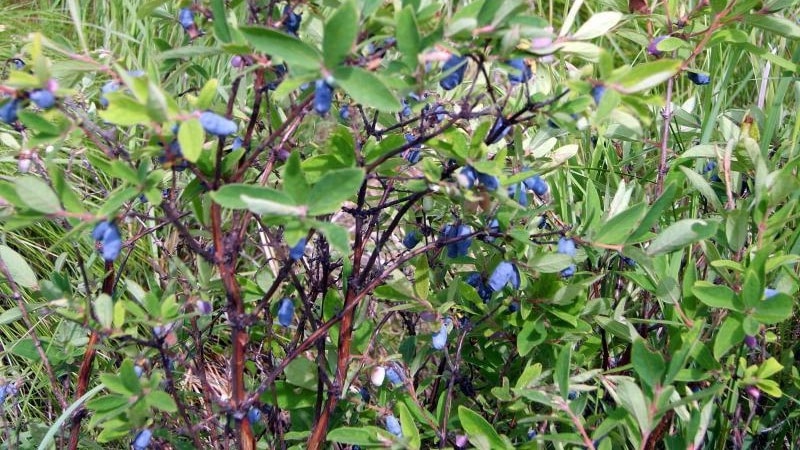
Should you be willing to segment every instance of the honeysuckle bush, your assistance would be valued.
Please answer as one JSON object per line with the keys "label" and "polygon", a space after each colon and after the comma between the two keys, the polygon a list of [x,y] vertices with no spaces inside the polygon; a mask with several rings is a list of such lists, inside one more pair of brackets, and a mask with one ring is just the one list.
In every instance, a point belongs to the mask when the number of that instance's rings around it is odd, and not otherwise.
{"label": "honeysuckle bush", "polygon": [[254,1],[108,2],[99,6],[75,0],[63,4],[64,31],[9,22],[0,102],[2,260],[0,424],[8,448],[484,448],[762,448],[797,442],[795,343],[799,324],[793,312],[798,283],[798,45],[797,7],[793,1],[638,2],[400,1],[258,2]]}

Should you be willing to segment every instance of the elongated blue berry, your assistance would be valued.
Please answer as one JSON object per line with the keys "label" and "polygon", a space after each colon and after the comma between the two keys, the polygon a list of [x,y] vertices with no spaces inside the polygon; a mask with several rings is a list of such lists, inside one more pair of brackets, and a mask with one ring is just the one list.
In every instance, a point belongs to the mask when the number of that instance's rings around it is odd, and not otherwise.
{"label": "elongated blue berry", "polygon": [[478,172],[478,179],[483,186],[488,190],[495,191],[499,186],[499,179],[495,176]]}
{"label": "elongated blue berry", "polygon": [[389,381],[394,385],[403,385],[403,377],[401,373],[395,367],[391,366],[386,369],[385,374]]}
{"label": "elongated blue berry", "polygon": [[11,124],[17,120],[18,116],[18,111],[20,107],[20,100],[16,99],[12,99],[4,104],[0,108],[0,120],[6,123]]}
{"label": "elongated blue berry", "polygon": [[[471,237],[457,242],[447,244],[447,251],[448,257],[453,258],[462,257],[466,256],[472,241]],[[453,239],[459,237],[464,237],[469,235],[473,232],[470,227],[465,225],[461,225],[457,226],[453,225],[447,225],[444,230],[443,235],[443,239]]]}
{"label": "elongated blue berry", "polygon": [[509,198],[516,199],[519,204],[524,207],[528,206],[529,202],[528,199],[528,195],[525,189],[525,185],[521,182],[507,187]]}
{"label": "elongated blue berry", "polygon": [[366,387],[362,386],[359,391],[359,393],[361,397],[363,402],[368,403],[370,402],[371,396],[369,391]]}
{"label": "elongated blue berry", "polygon": [[492,289],[485,284],[480,274],[476,272],[472,272],[466,279],[466,283],[473,287],[474,287],[480,298],[486,302],[491,298],[493,292]]}
{"label": "elongated blue berry", "polygon": [[478,177],[478,172],[471,166],[463,166],[456,175],[456,179],[461,186],[466,189],[469,189],[473,187]]}
{"label": "elongated blue berry", "polygon": [[597,86],[592,87],[591,94],[596,104],[599,104],[606,90],[606,87],[601,85],[597,85]]}
{"label": "elongated blue berry", "polygon": [[386,422],[386,430],[392,434],[398,437],[402,437],[402,429],[400,424],[397,418],[393,415],[389,415],[385,418]]}
{"label": "elongated blue berry", "polygon": [[114,261],[118,256],[122,247],[122,240],[117,226],[112,222],[105,221],[98,223],[92,233],[92,237],[103,245],[101,251],[104,261]]}
{"label": "elongated blue berry", "polygon": [[446,73],[445,77],[440,80],[440,86],[445,90],[452,90],[462,82],[467,65],[467,58],[459,56],[453,55],[443,64],[442,71]]}
{"label": "elongated blue berry", "polygon": [[320,79],[315,82],[314,102],[313,100],[314,110],[320,115],[325,115],[331,108],[333,89],[324,79]]}
{"label": "elongated blue berry", "polygon": [[507,284],[511,284],[512,288],[518,289],[520,285],[520,275],[516,266],[509,262],[503,261],[495,268],[489,279],[488,286],[494,291],[502,290]]}
{"label": "elongated blue berry", "polygon": [[535,175],[523,181],[523,182],[527,188],[533,190],[537,195],[541,196],[545,195],[548,191],[548,185],[539,175]]}
{"label": "elongated blue berry", "polygon": [[194,12],[188,8],[184,8],[179,11],[178,19],[181,25],[184,29],[188,29],[195,25],[194,18]]}
{"label": "elongated blue berry", "polygon": [[247,417],[248,417],[248,421],[252,424],[257,423],[261,418],[262,413],[261,410],[254,406],[249,409]]}
{"label": "elongated blue berry", "polygon": [[43,109],[49,109],[55,105],[55,97],[53,93],[47,90],[36,90],[30,93],[30,100],[40,108]]}
{"label": "elongated blue berry", "polygon": [[295,246],[290,249],[290,258],[295,261],[299,260],[304,256],[305,249],[307,242],[306,238],[301,238]]}
{"label": "elongated blue berry", "polygon": [[412,249],[421,241],[421,237],[420,233],[415,230],[412,230],[407,233],[403,240],[403,245],[408,249]]}
{"label": "elongated blue berry", "polygon": [[444,324],[442,324],[440,330],[436,333],[433,334],[432,341],[432,347],[436,350],[440,350],[444,349],[447,343],[448,327]]}
{"label": "elongated blue berry", "polygon": [[576,266],[573,264],[568,267],[564,269],[561,271],[561,275],[563,278],[567,278],[571,277],[575,274],[576,270]]}
{"label": "elongated blue berry", "polygon": [[120,87],[120,83],[116,81],[112,80],[104,84],[101,88],[100,104],[104,107],[108,107],[109,101],[105,94],[113,92],[118,91]]}
{"label": "elongated blue berry", "polygon": [[302,19],[302,15],[294,12],[291,7],[287,5],[284,9],[283,13],[285,17],[284,22],[283,29],[287,32],[293,35],[297,36]]}
{"label": "elongated blue berry", "polygon": [[149,446],[152,436],[152,432],[149,428],[145,428],[138,433],[135,438],[132,444],[132,450],[146,450]]}
{"label": "elongated blue berry", "polygon": [[563,254],[571,256],[575,256],[576,252],[576,247],[574,241],[570,239],[563,237],[559,239],[557,246],[557,252]]}
{"label": "elongated blue berry", "polygon": [[13,63],[16,70],[20,70],[24,69],[26,65],[25,61],[19,58],[15,58],[11,59],[12,64]]}
{"label": "elongated blue berry", "polygon": [[294,316],[294,303],[288,298],[282,298],[277,315],[278,319],[280,325],[284,327],[289,327],[291,323]]}
{"label": "elongated blue berry", "polygon": [[697,85],[707,85],[711,82],[710,75],[696,72],[687,72],[687,76],[691,82]]}
{"label": "elongated blue berry", "polygon": [[516,70],[514,70],[509,72],[508,77],[511,84],[518,84],[527,82],[531,78],[532,74],[531,68],[524,59],[519,58],[507,61],[507,64]]}
{"label": "elongated blue berry", "polygon": [[778,290],[770,288],[766,288],[764,294],[765,298],[769,299],[780,293]]}
{"label": "elongated blue berry", "polygon": [[238,128],[235,122],[217,114],[209,111],[204,111],[200,116],[199,120],[201,125],[205,131],[211,134],[222,137],[236,133]]}
{"label": "elongated blue berry", "polygon": [[14,397],[18,393],[18,389],[16,384],[11,383],[7,383],[0,386],[0,405],[2,405],[6,400]]}
{"label": "elongated blue berry", "polygon": [[490,145],[495,143],[499,141],[511,131],[512,127],[508,120],[502,116],[498,116],[495,121],[489,133],[485,139],[485,143]]}

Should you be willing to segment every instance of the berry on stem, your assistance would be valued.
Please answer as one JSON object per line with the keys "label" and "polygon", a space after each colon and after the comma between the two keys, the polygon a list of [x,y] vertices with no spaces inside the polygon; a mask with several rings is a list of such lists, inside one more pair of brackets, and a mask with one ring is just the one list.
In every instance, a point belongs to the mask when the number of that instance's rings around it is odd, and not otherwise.
{"label": "berry on stem", "polygon": [[288,298],[282,298],[277,315],[279,324],[284,327],[289,327],[291,323],[294,316],[294,303]]}
{"label": "berry on stem", "polygon": [[467,58],[455,55],[452,55],[444,64],[442,67],[443,72],[448,73],[440,81],[440,86],[446,91],[451,90],[460,84],[463,80],[467,65]]}

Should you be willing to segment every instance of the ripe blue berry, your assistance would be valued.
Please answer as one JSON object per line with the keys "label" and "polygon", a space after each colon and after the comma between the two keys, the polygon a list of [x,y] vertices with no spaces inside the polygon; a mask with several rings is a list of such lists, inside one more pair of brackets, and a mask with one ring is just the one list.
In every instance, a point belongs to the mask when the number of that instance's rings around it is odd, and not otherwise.
{"label": "ripe blue berry", "polygon": [[18,393],[18,389],[16,384],[10,383],[6,383],[8,384],[0,385],[0,406],[6,401],[4,400],[12,398]]}
{"label": "ripe blue berry", "polygon": [[400,424],[397,418],[393,415],[389,415],[385,418],[386,422],[386,430],[392,434],[398,437],[402,437],[402,429]]}
{"label": "ripe blue berry", "polygon": [[282,298],[280,306],[277,314],[278,320],[280,325],[284,327],[289,327],[291,323],[294,316],[294,305],[292,301],[288,298]]}
{"label": "ripe blue berry", "polygon": [[391,366],[386,369],[386,376],[390,382],[394,385],[403,385],[403,379],[402,375],[399,370],[392,366]]}
{"label": "ripe blue berry", "polygon": [[401,112],[400,113],[402,117],[407,117],[411,115],[412,115],[412,111],[406,99],[403,99],[402,102],[403,108]]}
{"label": "ripe blue berry", "polygon": [[499,141],[511,131],[512,127],[508,120],[502,116],[498,116],[495,121],[489,133],[485,139],[485,143],[489,145],[496,143]]}
{"label": "ripe blue berry", "polygon": [[188,8],[184,8],[179,11],[178,19],[182,27],[186,30],[190,28],[195,25],[194,20],[194,14],[192,10]]}
{"label": "ripe blue berry", "polygon": [[527,433],[528,440],[533,440],[538,434],[536,430],[532,429],[529,429]]}
{"label": "ripe blue berry", "polygon": [[576,270],[576,266],[573,264],[568,267],[562,270],[560,275],[564,278],[569,278],[573,276],[575,274]]}
{"label": "ripe blue berry", "polygon": [[478,176],[478,172],[471,166],[465,166],[460,169],[456,176],[457,181],[463,188],[468,189],[473,187]]}
{"label": "ripe blue berry", "polygon": [[509,72],[508,78],[512,85],[514,84],[518,84],[527,82],[532,76],[532,72],[530,67],[524,59],[518,58],[507,61],[508,65],[515,69],[515,70]]}
{"label": "ripe blue berry", "polygon": [[371,396],[367,388],[362,386],[359,391],[359,393],[361,397],[363,402],[368,403],[369,403]]}
{"label": "ripe blue berry", "polygon": [[565,254],[574,257],[576,253],[576,247],[574,241],[570,239],[563,237],[559,239],[557,246],[557,252],[561,254]]}
{"label": "ripe blue berry", "polygon": [[333,89],[325,80],[320,79],[315,82],[314,104],[314,110],[320,115],[325,115],[331,108]]}
{"label": "ripe blue berry", "polygon": [[516,266],[509,262],[503,261],[495,268],[489,279],[488,286],[494,291],[502,290],[506,284],[510,284],[514,289],[518,289],[520,285],[520,275]]}
{"label": "ripe blue berry", "polygon": [[18,111],[20,107],[20,99],[13,99],[3,104],[0,108],[0,120],[6,123],[11,124],[17,120],[18,116]]}
{"label": "ripe blue berry", "polygon": [[499,186],[499,181],[497,177],[492,175],[477,172],[478,179],[484,187],[488,190],[492,190],[492,191],[496,190]]}
{"label": "ripe blue berry", "polygon": [[199,122],[205,131],[211,134],[222,137],[236,133],[238,128],[236,123],[224,117],[209,111],[204,111],[200,116]]}
{"label": "ripe blue berry", "polygon": [[518,183],[507,187],[509,198],[516,199],[519,204],[524,207],[528,206],[529,202],[527,193],[525,189],[525,185],[522,183]]}
{"label": "ripe blue berry", "polygon": [[177,171],[184,171],[188,166],[188,162],[183,157],[181,149],[177,139],[173,139],[168,146],[164,146],[164,152],[158,157],[159,163],[163,165],[167,169],[171,168]]}
{"label": "ripe blue berry", "polygon": [[231,66],[235,68],[240,68],[244,67],[245,63],[245,61],[243,57],[239,55],[235,55],[235,56],[231,58],[230,63]]}
{"label": "ripe blue berry", "polygon": [[30,100],[40,108],[43,109],[49,109],[55,105],[55,97],[53,93],[47,90],[36,90],[30,93]]}
{"label": "ripe blue berry", "polygon": [[778,290],[770,288],[766,288],[764,294],[767,299],[771,298],[780,293]]}
{"label": "ripe blue berry", "polygon": [[533,190],[535,194],[541,196],[545,195],[548,191],[548,185],[539,175],[535,175],[523,181],[523,182],[527,188]]}
{"label": "ripe blue berry", "polygon": [[606,87],[602,85],[597,85],[597,86],[592,87],[591,94],[596,104],[599,104],[606,90]]}
{"label": "ripe blue berry", "polygon": [[252,424],[257,423],[261,418],[262,413],[261,410],[256,407],[251,407],[248,412],[248,421]]}
{"label": "ripe blue berry", "polygon": [[415,247],[421,240],[420,233],[415,230],[412,230],[406,234],[403,240],[403,245],[409,250]]}
{"label": "ripe blue berry", "polygon": [[462,82],[467,65],[467,58],[453,55],[443,64],[442,71],[446,73],[449,72],[445,77],[440,80],[440,86],[445,90],[452,90]]}
{"label": "ripe blue berry", "polygon": [[484,302],[488,302],[491,298],[493,292],[492,289],[485,284],[480,274],[476,272],[472,272],[466,279],[466,283],[475,288],[479,296]]}
{"label": "ripe blue berry", "polygon": [[234,140],[230,149],[234,151],[239,149],[242,148],[243,143],[243,139],[241,137],[237,136]]}
{"label": "ripe blue berry", "polygon": [[304,255],[305,249],[307,242],[306,238],[301,238],[295,246],[290,249],[290,257],[293,261],[297,261],[301,259]]}
{"label": "ripe blue berry", "polygon": [[119,82],[113,80],[104,84],[101,88],[100,104],[104,107],[108,107],[109,103],[108,98],[104,95],[119,90],[120,86]]}
{"label": "ripe blue berry", "polygon": [[135,438],[132,444],[132,450],[146,450],[150,443],[152,436],[152,432],[149,428],[145,428],[138,433]]}
{"label": "ripe blue berry", "polygon": [[437,333],[433,334],[432,341],[432,347],[436,350],[441,350],[445,348],[447,341],[448,329],[446,325],[442,324],[441,328]]}
{"label": "ripe blue berry", "polygon": [[668,36],[658,36],[653,39],[649,44],[647,48],[647,53],[653,56],[659,57],[663,54],[658,48],[658,44]]}
{"label": "ripe blue berry", "polygon": [[285,17],[284,22],[283,29],[288,33],[297,36],[303,15],[295,13],[288,4],[284,9],[283,13]]}
{"label": "ripe blue berry", "polygon": [[97,224],[92,233],[92,237],[97,241],[101,242],[102,246],[101,252],[104,260],[107,261],[114,261],[118,256],[121,250],[122,246],[121,236],[117,227],[113,222],[104,221]]}
{"label": "ripe blue berry", "polygon": [[350,117],[350,112],[349,107],[345,106],[344,105],[341,109],[340,107],[339,114],[340,118],[344,121],[348,121]]}
{"label": "ripe blue berry", "polygon": [[143,375],[144,372],[144,368],[141,366],[137,364],[134,367],[134,371],[138,379],[139,378]]}
{"label": "ripe blue berry", "polygon": [[710,75],[696,72],[687,72],[687,76],[691,82],[697,85],[708,85],[710,82]]}
{"label": "ripe blue berry", "polygon": [[[466,256],[472,241],[471,237],[457,242],[447,244],[447,253],[448,257],[453,258],[462,257]],[[470,227],[465,225],[461,225],[457,226],[453,225],[447,225],[443,232],[443,239],[452,239],[460,237],[464,237],[469,235],[473,232]]]}

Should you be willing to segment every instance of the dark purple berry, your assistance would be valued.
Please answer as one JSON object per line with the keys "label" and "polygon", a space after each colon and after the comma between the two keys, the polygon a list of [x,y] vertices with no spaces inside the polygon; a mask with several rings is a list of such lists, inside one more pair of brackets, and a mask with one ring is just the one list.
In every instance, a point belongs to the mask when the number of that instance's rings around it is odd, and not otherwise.
{"label": "dark purple berry", "polygon": [[496,143],[499,141],[511,131],[512,127],[508,120],[502,116],[498,116],[493,125],[489,133],[485,139],[485,143],[489,145]]}
{"label": "dark purple berry", "polygon": [[303,15],[295,13],[288,4],[284,9],[283,14],[285,15],[283,29],[290,34],[297,36]]}
{"label": "dark purple berry", "polygon": [[467,66],[467,58],[453,55],[442,65],[442,71],[447,74],[440,81],[440,86],[445,90],[452,90],[462,82]]}
{"label": "dark purple berry", "polygon": [[525,185],[522,183],[518,183],[507,187],[509,198],[516,199],[519,204],[524,207],[528,206],[529,202],[527,193],[525,189]]}
{"label": "dark purple berry", "polygon": [[495,176],[478,172],[478,179],[483,186],[488,190],[495,191],[499,186],[499,179]]}
{"label": "dark purple berry", "polygon": [[411,249],[415,247],[421,240],[420,233],[415,230],[412,230],[407,233],[403,240],[403,244],[407,249]]}
{"label": "dark purple berry", "polygon": [[473,187],[478,177],[478,172],[471,166],[465,166],[460,169],[456,176],[458,182],[463,188],[469,189]]}
{"label": "dark purple berry", "polygon": [[653,39],[650,43],[647,48],[647,53],[653,56],[659,57],[663,54],[658,48],[658,44],[668,36],[658,36]]}
{"label": "dark purple berry", "polygon": [[744,340],[744,341],[748,348],[754,349],[758,346],[755,336],[749,335],[747,335]]}
{"label": "dark purple berry", "polygon": [[533,190],[536,195],[540,196],[545,195],[548,191],[548,185],[539,175],[535,175],[523,181],[523,182],[527,188]]}

